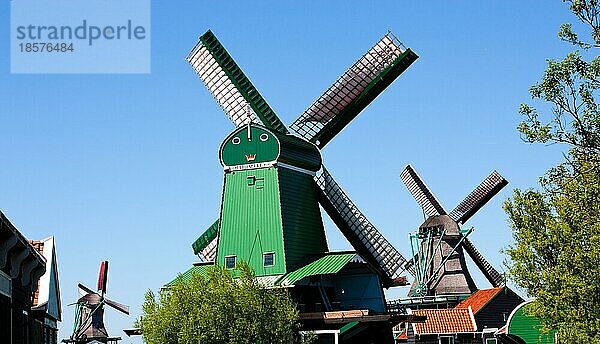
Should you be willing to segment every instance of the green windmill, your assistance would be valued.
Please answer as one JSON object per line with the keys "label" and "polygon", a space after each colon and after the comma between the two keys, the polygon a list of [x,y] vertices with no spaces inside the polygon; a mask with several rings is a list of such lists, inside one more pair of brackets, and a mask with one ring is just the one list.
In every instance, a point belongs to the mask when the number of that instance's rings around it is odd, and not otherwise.
{"label": "green windmill", "polygon": [[[303,311],[324,311],[366,309],[381,313],[386,311],[382,288],[407,284],[403,275],[407,261],[384,237],[356,206],[323,166],[320,150],[329,142],[419,57],[401,44],[392,33],[386,34],[351,67],[287,128],[281,121],[213,34],[208,30],[186,58],[236,128],[221,144],[219,156],[224,169],[224,184],[220,217],[191,246],[205,263],[194,266],[184,277],[195,271],[201,273],[206,264],[218,264],[233,269],[240,260],[247,262],[266,285],[288,287],[297,296]],[[351,252],[329,252],[319,206],[324,209],[355,250]]]}

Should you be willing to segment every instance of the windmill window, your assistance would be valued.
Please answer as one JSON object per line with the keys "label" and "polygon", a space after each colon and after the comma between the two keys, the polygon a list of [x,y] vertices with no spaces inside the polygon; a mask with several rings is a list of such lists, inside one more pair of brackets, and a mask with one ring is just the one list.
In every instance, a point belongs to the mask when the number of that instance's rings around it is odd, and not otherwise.
{"label": "windmill window", "polygon": [[274,266],[274,252],[268,252],[263,254],[263,265],[266,267]]}
{"label": "windmill window", "polygon": [[232,144],[236,145],[240,144],[241,141],[239,137],[234,137],[231,142],[232,142]]}
{"label": "windmill window", "polygon": [[264,178],[258,178],[255,176],[248,176],[247,179],[247,185],[250,187],[254,187],[257,189],[263,189],[264,187]]}
{"label": "windmill window", "polygon": [[235,255],[233,256],[229,256],[225,257],[225,265],[226,269],[234,269],[236,266],[236,257]]}
{"label": "windmill window", "polygon": [[454,337],[452,336],[440,336],[439,339],[439,344],[454,344]]}
{"label": "windmill window", "polygon": [[260,141],[264,142],[268,140],[269,137],[268,134],[264,133],[259,136]]}

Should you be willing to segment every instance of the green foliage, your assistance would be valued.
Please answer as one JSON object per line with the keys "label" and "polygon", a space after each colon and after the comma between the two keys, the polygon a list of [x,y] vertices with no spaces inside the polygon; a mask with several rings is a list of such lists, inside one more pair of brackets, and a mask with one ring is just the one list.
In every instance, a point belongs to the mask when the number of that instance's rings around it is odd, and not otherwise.
{"label": "green foliage", "polygon": [[587,49],[595,47],[600,47],[600,29],[598,19],[600,10],[598,0],[563,0],[563,2],[569,3],[571,10],[581,22],[591,28],[590,34],[592,41],[584,41],[580,40],[578,34],[572,31],[572,25],[568,23],[562,25],[558,34],[559,38],[574,45]]}
{"label": "green foliage", "polygon": [[[561,343],[600,343],[600,116],[597,103],[600,69],[600,57],[594,56],[588,61],[576,50],[561,61],[550,60],[541,81],[530,88],[531,97],[551,105],[551,111],[540,113],[530,105],[522,104],[518,112],[525,118],[518,128],[527,142],[566,144],[565,161],[552,169],[540,179],[541,190],[516,190],[512,198],[504,204],[515,241],[506,251],[510,259],[508,266],[512,279],[532,296],[536,298],[527,311],[540,319],[546,330],[557,329]],[[591,40],[586,41],[573,32],[570,24],[563,24],[558,35],[561,39],[583,49],[589,54],[600,46],[600,8],[597,0],[562,0],[569,4],[572,11],[580,21],[590,29]]]}
{"label": "green foliage", "polygon": [[530,88],[530,93],[534,99],[541,99],[553,104],[551,114],[547,114],[545,124],[541,120],[537,110],[529,105],[523,103],[518,111],[526,119],[519,125],[518,129],[527,141],[547,143],[551,142],[566,143],[585,150],[595,150],[595,153],[599,153],[600,139],[600,114],[594,96],[600,86],[599,78],[600,74],[600,58],[596,57],[591,63],[584,61],[578,52],[573,52],[561,61],[549,60],[547,68],[541,81]]}
{"label": "green foliage", "polygon": [[514,281],[536,299],[528,310],[542,321],[547,329],[557,329],[562,340],[567,343],[600,343],[600,176],[598,168],[589,168],[586,163],[578,168],[585,170],[570,174],[570,178],[562,178],[559,184],[545,186],[561,192],[536,191],[532,190],[524,191],[516,190],[514,197],[504,205],[513,229],[515,242],[507,251],[511,261],[509,270]]}
{"label": "green foliage", "polygon": [[150,344],[220,344],[297,343],[298,313],[294,302],[284,289],[266,289],[259,285],[254,274],[246,264],[241,263],[234,274],[220,266],[209,267],[206,276],[196,274],[188,282],[180,278],[174,286],[161,290],[158,298],[151,290],[146,295],[142,318],[137,324],[142,329],[144,342]]}
{"label": "green foliage", "polygon": [[[546,101],[552,105],[552,109],[547,113],[540,115],[535,108],[527,104],[522,104],[518,112],[525,118],[518,128],[527,142],[555,143],[565,143],[591,154],[600,154],[600,115],[595,97],[600,87],[600,57],[596,56],[588,62],[576,51],[569,54],[562,61],[548,60],[548,66],[541,80],[530,88],[531,98]],[[589,27],[594,44],[583,43],[576,34],[572,32],[570,24],[563,24],[558,36],[574,45],[589,49],[600,47],[600,25],[599,21],[600,7],[597,0],[581,1],[575,0],[565,1],[570,3],[570,9]]]}

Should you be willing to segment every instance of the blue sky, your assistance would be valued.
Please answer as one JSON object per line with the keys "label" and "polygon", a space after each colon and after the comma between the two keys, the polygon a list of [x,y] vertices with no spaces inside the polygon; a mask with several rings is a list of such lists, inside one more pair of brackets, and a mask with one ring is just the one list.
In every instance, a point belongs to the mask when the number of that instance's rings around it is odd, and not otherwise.
{"label": "blue sky", "polygon": [[[389,29],[420,57],[403,75],[323,150],[325,164],[347,192],[392,243],[406,255],[410,250],[407,234],[423,222],[422,213],[401,182],[398,174],[411,162],[446,207],[451,209],[495,168],[511,183],[467,223],[476,229],[471,238],[498,269],[505,258],[499,251],[510,243],[511,235],[501,205],[514,189],[535,186],[540,175],[562,158],[560,148],[524,144],[516,131],[518,104],[529,99],[528,88],[542,75],[546,58],[561,58],[571,49],[555,37],[560,23],[573,20],[565,4],[557,1],[492,1],[385,2],[361,1],[303,2],[152,1],[152,73],[144,75],[9,75],[9,3],[0,4],[0,37],[3,49],[0,55],[0,154],[3,164],[0,173],[0,207],[29,239],[56,236],[64,312],[60,338],[69,336],[74,310],[66,305],[76,300],[76,281],[94,285],[100,260],[111,260],[108,296],[133,307],[130,318],[108,310],[108,329],[117,336],[139,316],[145,290],[158,288],[196,260],[189,245],[218,216],[223,174],[216,152],[222,140],[233,128],[184,59],[200,34],[211,28],[284,122],[289,124]],[[328,220],[328,240],[332,249],[350,248]],[[488,285],[478,273],[472,272],[481,288]],[[402,290],[389,296],[402,296]]]}

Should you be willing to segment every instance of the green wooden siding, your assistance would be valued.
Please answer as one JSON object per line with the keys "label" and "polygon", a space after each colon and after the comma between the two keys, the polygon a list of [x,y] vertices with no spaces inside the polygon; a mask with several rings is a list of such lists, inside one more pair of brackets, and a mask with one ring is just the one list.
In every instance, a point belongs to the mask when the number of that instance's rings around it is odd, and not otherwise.
{"label": "green wooden siding", "polygon": [[[244,170],[226,169],[217,257],[217,264],[224,265],[226,256],[236,256],[237,261],[246,261],[256,272],[258,276],[269,276],[287,273],[323,255],[327,250],[327,244],[319,207],[317,189],[312,175],[287,168],[282,163],[308,170],[315,171],[321,167],[321,156],[316,146],[295,136],[274,132],[255,124],[248,126],[238,128],[222,143],[220,152],[221,160],[224,166],[241,166]],[[274,252],[274,264],[270,266],[263,266],[263,254]],[[253,164],[272,161],[281,162],[279,166],[268,167]],[[251,161],[247,158],[250,154],[256,158]],[[250,129],[251,139],[247,138]],[[201,247],[202,241],[196,246]]]}
{"label": "green wooden siding", "polygon": [[525,309],[528,303],[524,303],[516,310],[509,320],[507,332],[510,335],[514,335],[519,337],[527,344],[555,344],[555,332],[545,333],[540,333],[541,325],[540,320],[525,313]]}
{"label": "green wooden siding", "polygon": [[[277,171],[275,167],[226,173],[221,219],[221,231],[218,244],[217,259],[217,264],[224,265],[225,257],[235,255],[238,262],[242,260],[248,263],[255,271],[258,276],[281,274],[286,273],[285,264],[279,190]],[[264,267],[262,257],[265,252],[275,252],[275,264],[270,267]]]}
{"label": "green wooden siding", "polygon": [[285,168],[278,168],[280,189],[282,219],[284,238],[284,246],[286,254],[287,271],[292,271],[327,252],[327,244],[317,197],[316,186],[311,175]]}

